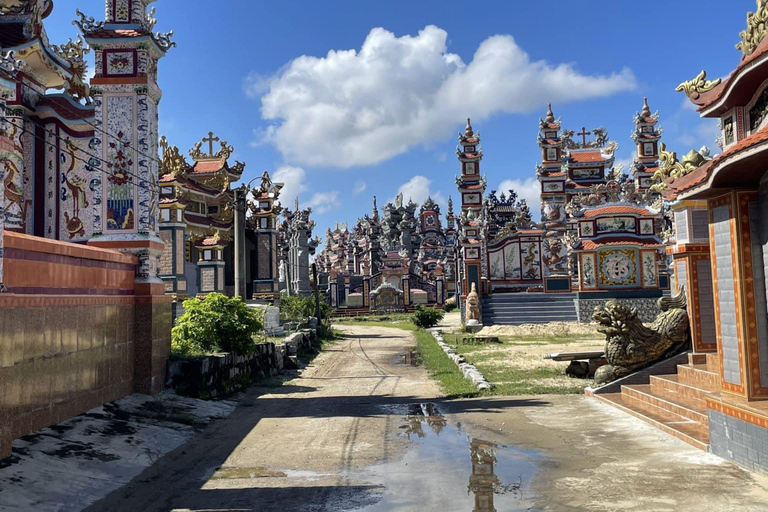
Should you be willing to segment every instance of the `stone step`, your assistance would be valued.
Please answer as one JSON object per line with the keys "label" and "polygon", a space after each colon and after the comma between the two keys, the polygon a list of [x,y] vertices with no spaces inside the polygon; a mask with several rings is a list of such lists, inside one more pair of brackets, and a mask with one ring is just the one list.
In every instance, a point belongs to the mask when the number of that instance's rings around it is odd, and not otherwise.
{"label": "stone step", "polygon": [[656,407],[637,400],[629,399],[620,393],[611,393],[607,394],[596,394],[594,397],[615,407],[697,448],[707,451],[709,442],[709,433],[708,428],[697,422],[670,412],[664,411]]}
{"label": "stone step", "polygon": [[575,308],[573,306],[563,305],[545,306],[526,304],[528,305],[487,305],[483,307],[483,311],[504,312],[524,312],[528,313],[563,312],[575,312]]}
{"label": "stone step", "polygon": [[688,352],[688,364],[695,365],[706,364],[706,354],[702,353],[698,353]]}
{"label": "stone step", "polygon": [[720,376],[720,362],[719,357],[717,353],[708,353],[705,355],[706,359],[706,364],[708,371],[715,373]]}
{"label": "stone step", "polygon": [[720,376],[716,373],[708,371],[706,364],[698,364],[694,365],[678,365],[678,374],[679,382],[684,384],[711,392],[718,392],[721,388]]}
{"label": "stone step", "polygon": [[622,385],[622,393],[629,403],[635,400],[646,405],[654,407],[662,412],[672,413],[708,427],[708,417],[706,407],[703,407],[697,400],[684,400],[683,403],[677,402],[673,402],[662,397],[657,396],[652,393],[650,385],[646,384]]}
{"label": "stone step", "polygon": [[654,375],[650,377],[650,386],[652,394],[676,403],[686,403],[691,400],[696,401],[702,407],[706,407],[706,397],[709,393],[707,391],[680,382],[678,375],[672,374],[668,375]]}
{"label": "stone step", "polygon": [[524,323],[532,321],[539,321],[546,322],[559,321],[561,322],[576,321],[577,319],[575,315],[483,315],[483,320],[490,320],[497,323],[508,322],[517,322]]}

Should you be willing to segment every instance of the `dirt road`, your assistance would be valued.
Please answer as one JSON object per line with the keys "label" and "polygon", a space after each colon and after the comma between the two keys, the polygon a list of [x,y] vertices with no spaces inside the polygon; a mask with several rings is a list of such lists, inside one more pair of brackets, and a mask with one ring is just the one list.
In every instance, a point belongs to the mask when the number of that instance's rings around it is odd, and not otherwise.
{"label": "dirt road", "polygon": [[393,329],[354,326],[347,329],[350,337],[332,346],[297,378],[281,388],[252,388],[242,395],[238,409],[228,418],[211,426],[191,443],[171,453],[123,489],[90,507],[88,511],[346,511],[468,511],[472,510],[601,511],[768,511],[766,480],[684,444],[606,406],[575,396],[494,398],[443,400],[423,369],[404,365],[402,355],[414,342],[409,332]]}

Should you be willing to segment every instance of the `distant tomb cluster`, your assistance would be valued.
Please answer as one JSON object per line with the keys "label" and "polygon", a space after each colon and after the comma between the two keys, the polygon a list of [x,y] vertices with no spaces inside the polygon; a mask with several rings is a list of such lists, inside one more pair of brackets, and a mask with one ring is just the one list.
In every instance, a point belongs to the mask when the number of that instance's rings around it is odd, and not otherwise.
{"label": "distant tomb cluster", "polygon": [[[451,197],[443,228],[439,206],[430,198],[421,207],[401,195],[378,211],[375,197],[373,210],[350,229],[345,223],[326,232],[326,245],[315,259],[327,285],[329,301],[333,306],[370,310],[372,293],[386,283],[403,293],[403,302],[396,305],[402,309],[422,303],[441,306],[449,297],[456,297],[467,320],[466,299],[474,287],[481,298],[502,293],[521,293],[567,294],[578,299],[577,318],[588,322],[595,307],[611,297],[621,297],[639,307],[646,320],[654,318],[655,302],[672,283],[666,248],[671,232],[673,213],[665,207],[660,193],[677,157],[662,144],[658,113],[652,113],[646,99],[634,118],[632,139],[637,151],[628,173],[614,165],[618,143],[610,140],[605,129],[566,131],[549,106],[539,125],[538,143],[542,157],[535,170],[541,189],[541,222],[534,222],[528,204],[513,191],[487,191],[487,181],[480,168],[484,155],[479,134],[468,119],[464,131],[459,134],[457,156],[461,170],[455,180],[461,208],[455,216]],[[701,165],[709,160],[709,151],[705,148],[685,156],[690,165]],[[490,322],[504,322],[487,309],[481,316]]]}

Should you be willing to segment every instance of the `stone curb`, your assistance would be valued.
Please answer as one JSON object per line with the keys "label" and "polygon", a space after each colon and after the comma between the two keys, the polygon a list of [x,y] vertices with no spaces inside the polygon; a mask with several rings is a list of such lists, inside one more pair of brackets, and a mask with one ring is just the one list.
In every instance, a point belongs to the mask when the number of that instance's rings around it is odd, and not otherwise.
{"label": "stone curb", "polygon": [[459,354],[455,349],[446,343],[442,335],[442,331],[438,329],[429,329],[428,331],[435,339],[437,343],[450,359],[458,366],[464,377],[472,382],[478,390],[486,390],[492,387],[482,374],[476,367],[465,360],[464,356]]}

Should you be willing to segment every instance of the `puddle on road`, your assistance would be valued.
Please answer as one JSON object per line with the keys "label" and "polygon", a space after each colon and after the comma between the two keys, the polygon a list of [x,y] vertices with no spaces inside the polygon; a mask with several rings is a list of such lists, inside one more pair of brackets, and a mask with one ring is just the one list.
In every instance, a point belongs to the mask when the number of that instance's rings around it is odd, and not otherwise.
{"label": "puddle on road", "polygon": [[371,467],[365,473],[365,480],[384,487],[380,502],[359,509],[367,512],[414,511],[488,511],[509,512],[530,510],[532,496],[526,496],[526,490],[536,470],[534,461],[540,457],[536,452],[521,450],[472,437],[462,430],[460,425],[452,426],[433,403],[423,403],[403,407],[395,406],[386,408],[390,414],[403,416],[398,435],[407,437],[411,445],[404,456],[395,462]]}

